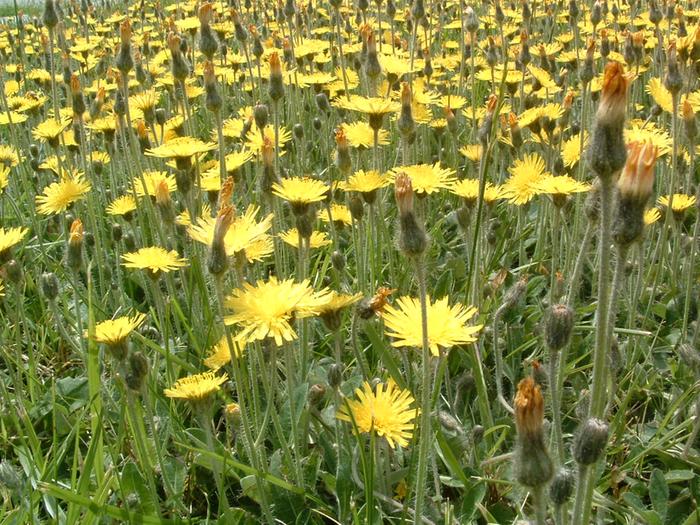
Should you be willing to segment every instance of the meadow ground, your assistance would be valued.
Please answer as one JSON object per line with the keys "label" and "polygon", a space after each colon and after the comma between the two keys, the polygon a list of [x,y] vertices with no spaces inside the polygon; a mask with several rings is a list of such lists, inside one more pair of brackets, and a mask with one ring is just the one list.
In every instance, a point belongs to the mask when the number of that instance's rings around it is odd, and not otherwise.
{"label": "meadow ground", "polygon": [[0,6],[0,155],[0,523],[373,523],[698,524],[700,517],[699,180],[696,112],[700,111],[700,11],[693,1],[465,3],[453,0],[359,1],[103,2],[49,0],[28,6],[18,25],[12,2]]}

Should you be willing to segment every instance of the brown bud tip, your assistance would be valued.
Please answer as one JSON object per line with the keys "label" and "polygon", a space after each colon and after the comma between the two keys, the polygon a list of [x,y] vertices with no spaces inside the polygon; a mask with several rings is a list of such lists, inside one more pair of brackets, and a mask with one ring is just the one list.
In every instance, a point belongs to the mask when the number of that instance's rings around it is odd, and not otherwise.
{"label": "brown bud tip", "polygon": [[609,122],[618,121],[624,118],[626,106],[628,88],[630,81],[630,77],[624,74],[624,68],[621,63],[615,61],[606,63],[604,74],[601,98],[597,114],[598,118],[605,122]]}
{"label": "brown bud tip", "polygon": [[157,204],[162,205],[167,205],[171,200],[170,195],[170,191],[167,183],[165,180],[161,180],[156,184],[155,191],[155,197]]}
{"label": "brown bud tip", "polygon": [[595,50],[596,45],[595,40],[594,38],[590,37],[587,42],[587,54],[588,54],[592,56]]}
{"label": "brown bud tip", "polygon": [[398,174],[395,179],[395,196],[400,215],[405,215],[413,212],[413,197],[414,197],[411,178],[405,174]]}
{"label": "brown bud tip", "polygon": [[207,25],[212,22],[213,12],[212,4],[208,2],[204,2],[199,9],[198,13],[198,17],[201,25]]}
{"label": "brown bud tip", "polygon": [[262,146],[261,151],[264,166],[272,166],[274,162],[274,145],[272,141],[268,137],[264,137]]}
{"label": "brown bud tip", "polygon": [[681,105],[681,109],[682,117],[685,121],[691,121],[695,118],[695,114],[692,106],[690,102],[686,99],[684,99]]}
{"label": "brown bud tip", "polygon": [[277,74],[281,75],[282,73],[281,65],[279,55],[277,52],[272,52],[269,57],[269,61],[270,73],[273,75]]}
{"label": "brown bud tip", "polygon": [[508,118],[508,123],[511,129],[515,129],[519,127],[518,120],[516,114],[512,112],[510,112]]}
{"label": "brown bud tip", "polygon": [[628,152],[626,164],[618,180],[618,188],[622,197],[636,201],[642,205],[647,201],[653,190],[654,174],[654,167],[658,153],[658,147],[649,143],[643,143],[633,142],[628,147]]}
{"label": "brown bud tip", "polygon": [[535,382],[533,378],[528,377],[520,381],[514,401],[515,418],[517,430],[519,434],[535,434],[541,432],[543,423],[544,413],[544,402],[540,387]]}
{"label": "brown bud tip", "polygon": [[167,41],[169,50],[174,54],[180,53],[180,44],[181,40],[179,36],[175,32],[171,31],[168,35]]}
{"label": "brown bud tip", "polygon": [[214,229],[214,234],[212,244],[217,244],[222,243],[235,217],[234,209],[231,205],[225,204],[220,210],[217,216]]}
{"label": "brown bud tip", "polygon": [[79,78],[77,74],[73,73],[71,76],[70,85],[72,95],[76,95],[80,93],[81,89],[80,79]]}
{"label": "brown bud tip", "polygon": [[633,32],[632,37],[633,45],[638,48],[639,48],[643,47],[645,38],[644,39],[644,35],[643,31]]}
{"label": "brown bud tip", "polygon": [[402,82],[402,86],[401,101],[402,106],[410,106],[411,104],[412,94],[410,86],[408,82]]}
{"label": "brown bud tip", "polygon": [[523,29],[520,34],[520,39],[521,43],[527,43],[528,39],[528,35],[527,31]]}
{"label": "brown bud tip", "polygon": [[339,126],[335,131],[335,138],[336,144],[338,148],[348,148],[348,143],[347,138],[345,132],[343,128]]}
{"label": "brown bud tip", "polygon": [[493,114],[496,108],[498,101],[498,96],[494,94],[491,94],[487,102],[487,111],[489,114]]}
{"label": "brown bud tip", "polygon": [[84,233],[82,220],[76,218],[72,223],[70,227],[70,231],[69,242],[71,246],[79,246],[82,242]]}
{"label": "brown bud tip", "polygon": [[128,44],[130,40],[132,33],[131,25],[129,19],[125,19],[120,25],[120,38],[122,44]]}
{"label": "brown bud tip", "polygon": [[219,209],[229,204],[235,186],[233,177],[227,177],[222,186],[219,196]]}
{"label": "brown bud tip", "polygon": [[214,66],[212,62],[207,59],[204,64],[203,69],[204,79],[205,85],[211,85],[216,83],[216,78],[215,73]]}
{"label": "brown bud tip", "polygon": [[563,105],[564,109],[569,109],[572,107],[574,98],[574,94],[573,90],[569,90],[565,96],[563,101]]}
{"label": "brown bud tip", "polygon": [[136,122],[136,128],[139,138],[143,139],[147,138],[148,132],[144,121],[140,119]]}

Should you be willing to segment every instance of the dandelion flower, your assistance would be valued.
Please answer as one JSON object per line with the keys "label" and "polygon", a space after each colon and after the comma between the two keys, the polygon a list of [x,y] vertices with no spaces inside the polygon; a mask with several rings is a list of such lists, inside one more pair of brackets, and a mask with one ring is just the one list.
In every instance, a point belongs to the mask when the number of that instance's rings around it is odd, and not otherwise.
{"label": "dandelion flower", "polygon": [[224,318],[227,325],[236,324],[243,327],[239,337],[246,341],[261,340],[271,336],[279,347],[285,341],[291,341],[297,338],[291,323],[294,317],[300,318],[314,315],[327,298],[328,293],[316,294],[307,280],[297,284],[291,279],[280,281],[274,276],[267,281],[259,281],[254,285],[245,282],[243,287],[234,290],[231,296],[227,298],[225,304],[233,313]]}
{"label": "dandelion flower", "polygon": [[[695,205],[696,201],[696,197],[691,195],[681,194],[674,194],[673,196],[671,208],[673,212],[681,213],[685,211],[689,208]],[[662,206],[667,208],[670,200],[670,196],[666,195],[658,198],[658,204]]]}
{"label": "dandelion flower", "polygon": [[421,411],[417,408],[411,408],[415,401],[411,393],[407,390],[401,390],[391,378],[385,383],[376,385],[376,391],[373,391],[369,383],[365,382],[362,387],[355,390],[356,399],[346,399],[342,407],[338,410],[337,418],[354,424],[360,433],[369,433],[374,432],[379,436],[385,438],[390,446],[394,448],[398,445],[402,447],[407,446],[414,427],[414,421]]}
{"label": "dandelion flower", "polygon": [[340,182],[339,187],[346,192],[356,192],[366,194],[374,192],[391,184],[391,178],[385,174],[381,174],[375,170],[363,171],[365,170],[359,170],[348,178],[347,182]]}
{"label": "dandelion flower", "polygon": [[4,145],[0,144],[0,164],[9,170],[9,168],[16,166],[19,164],[20,159],[16,149],[8,145]]}
{"label": "dandelion flower", "polygon": [[51,146],[56,147],[58,144],[58,140],[62,133],[70,124],[70,119],[66,118],[59,120],[51,118],[42,122],[35,127],[32,132],[33,137],[44,142],[48,142]]}
{"label": "dandelion flower", "polygon": [[161,181],[165,181],[167,185],[169,192],[173,193],[176,189],[176,180],[174,176],[168,174],[164,171],[146,171],[142,173],[142,178],[140,177],[135,178],[134,182],[136,194],[140,197],[147,195],[151,196],[155,196],[157,188]]}
{"label": "dandelion flower", "polygon": [[29,229],[20,227],[12,228],[7,229],[0,227],[0,262],[5,260],[9,257],[9,253],[11,249],[22,241],[26,236]]}
{"label": "dandelion flower", "polygon": [[654,207],[647,210],[644,215],[644,224],[648,226],[654,224],[659,220],[661,216],[661,212],[658,208]]}
{"label": "dandelion flower", "polygon": [[398,112],[401,108],[400,103],[387,98],[375,97],[367,97],[356,95],[351,95],[348,97],[340,97],[335,100],[335,105],[340,108],[365,114],[372,116],[381,116],[390,113]]}
{"label": "dandelion flower", "polygon": [[145,155],[158,158],[189,159],[194,156],[210,151],[216,148],[216,144],[212,142],[206,143],[198,139],[191,137],[177,137],[157,147],[146,150]]}
{"label": "dandelion flower", "polygon": [[536,191],[540,194],[550,195],[556,204],[560,206],[564,203],[566,197],[576,193],[586,192],[590,190],[590,184],[582,183],[568,176],[553,176],[549,175],[542,178],[535,185]]}
{"label": "dandelion flower", "polygon": [[352,225],[352,219],[351,214],[347,206],[335,203],[330,205],[330,217],[327,209],[322,209],[319,213],[319,218],[324,222],[332,222],[336,225],[348,226]]}
{"label": "dandelion flower", "polygon": [[[212,349],[208,357],[204,361],[205,366],[214,371],[218,370],[229,363],[231,360],[231,347],[228,343],[228,338],[225,334]],[[232,339],[234,354],[237,358],[242,356],[245,343],[238,339]]]}
{"label": "dandelion flower", "polygon": [[538,192],[538,185],[547,174],[545,168],[545,161],[537,154],[528,154],[522,159],[517,159],[512,167],[509,170],[512,176],[503,184],[503,189],[510,202],[517,205],[523,205],[530,201]]}
{"label": "dandelion flower", "polygon": [[115,216],[126,216],[136,210],[136,202],[132,195],[125,195],[119,197],[115,199],[107,206],[106,210],[107,214]]}
{"label": "dandelion flower", "polygon": [[[308,246],[310,248],[318,248],[329,245],[331,242],[324,232],[317,231],[313,231],[309,239]],[[295,248],[299,248],[299,234],[297,228],[292,228],[279,234],[279,237],[287,244]]]}
{"label": "dandelion flower", "polygon": [[[351,147],[360,148],[371,148],[374,144],[374,132],[368,123],[362,122],[356,122],[352,123],[343,123],[341,127],[345,133],[348,142]],[[381,129],[378,134],[378,146],[389,145],[389,135],[388,131]]]}
{"label": "dandelion flower", "polygon": [[[463,179],[452,185],[450,191],[456,195],[463,198],[467,204],[473,204],[478,200],[479,192],[479,179]],[[491,204],[504,197],[503,190],[501,186],[486,182],[484,190],[484,202]]]}
{"label": "dandelion flower", "polygon": [[153,246],[155,247],[144,247],[135,252],[130,252],[122,255],[123,265],[128,268],[149,270],[151,276],[155,278],[163,272],[169,272],[188,265],[186,259],[181,258],[175,250],[168,251],[161,247]]}
{"label": "dandelion flower", "polygon": [[217,392],[222,384],[229,379],[225,374],[221,376],[216,376],[214,372],[207,372],[199,374],[193,375],[182,378],[176,381],[172,387],[163,391],[167,397],[192,401],[201,401],[205,400],[211,395]]}
{"label": "dandelion flower", "polygon": [[115,346],[123,343],[130,334],[142,324],[146,317],[143,313],[139,313],[133,316],[124,316],[114,319],[101,322],[95,326],[94,340],[99,343],[103,343],[111,346]]}
{"label": "dandelion flower", "polygon": [[427,164],[422,164],[398,167],[391,171],[392,181],[397,175],[402,174],[408,176],[411,180],[413,188],[416,193],[422,193],[431,194],[441,189],[448,189],[455,181],[455,170],[447,168],[443,170],[437,162],[433,165]]}
{"label": "dandelion flower", "polygon": [[325,183],[319,180],[306,177],[292,177],[283,179],[278,183],[274,183],[272,187],[272,193],[287,201],[292,205],[296,212],[304,213],[308,205],[314,202],[319,202],[326,198],[328,187]]}
{"label": "dandelion flower", "polygon": [[[435,357],[440,355],[439,348],[448,349],[455,345],[469,343],[476,341],[476,335],[481,329],[483,325],[471,325],[467,324],[478,311],[473,307],[466,307],[459,303],[449,306],[447,297],[438,300],[433,303],[428,296],[427,300],[428,340],[431,352]],[[397,300],[397,306],[386,305],[383,316],[388,335],[396,339],[391,345],[398,347],[422,347],[421,311],[419,299],[405,296]]]}
{"label": "dandelion flower", "polygon": [[37,211],[41,214],[46,215],[57,214],[66,210],[70,205],[79,200],[91,190],[91,184],[83,179],[82,174],[79,173],[73,176],[63,178],[61,181],[52,183],[44,189],[43,194],[36,197]]}

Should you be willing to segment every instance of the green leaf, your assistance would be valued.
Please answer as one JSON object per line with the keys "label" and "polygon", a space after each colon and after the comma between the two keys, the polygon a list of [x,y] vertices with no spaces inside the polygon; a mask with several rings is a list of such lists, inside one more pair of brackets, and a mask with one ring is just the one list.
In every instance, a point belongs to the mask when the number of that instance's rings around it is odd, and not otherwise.
{"label": "green leaf", "polygon": [[663,521],[667,515],[669,495],[669,487],[662,471],[658,469],[654,469],[651,474],[649,482],[649,494],[652,504],[653,509],[659,514]]}
{"label": "green leaf", "polygon": [[462,502],[460,522],[463,523],[468,523],[473,519],[478,509],[478,504],[480,504],[484,497],[487,491],[486,482],[480,481],[470,488],[465,495]]}

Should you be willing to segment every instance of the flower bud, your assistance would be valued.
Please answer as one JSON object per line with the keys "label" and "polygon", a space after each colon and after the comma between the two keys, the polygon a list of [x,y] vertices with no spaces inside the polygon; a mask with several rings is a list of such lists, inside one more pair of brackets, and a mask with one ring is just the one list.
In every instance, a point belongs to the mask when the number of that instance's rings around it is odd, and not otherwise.
{"label": "flower bud", "polygon": [[335,162],[336,166],[342,174],[348,174],[352,168],[352,161],[350,156],[347,138],[342,127],[338,127],[335,132],[336,149]]}
{"label": "flower bud", "polygon": [[554,504],[557,507],[565,504],[570,498],[573,493],[575,486],[575,477],[572,471],[566,468],[561,468],[556,474],[553,479],[549,489],[550,498]]}
{"label": "flower bud", "polygon": [[574,319],[573,310],[565,304],[556,304],[551,307],[546,318],[545,327],[545,340],[547,348],[551,351],[559,351],[567,345],[571,337],[574,323]]}
{"label": "flower bud", "polygon": [[550,480],[553,474],[553,465],[546,446],[543,426],[544,418],[544,400],[541,393],[541,389],[532,378],[528,377],[520,381],[514,403],[517,438],[514,454],[514,463],[517,481],[524,486],[530,488],[542,486]]}
{"label": "flower bud", "polygon": [[465,19],[465,27],[469,33],[476,33],[479,28],[479,21],[477,16],[473,8],[468,5],[465,9],[464,13]]}
{"label": "flower bud", "polygon": [[616,62],[609,62],[605,69],[601,98],[596,115],[591,142],[588,151],[591,167],[599,177],[611,177],[625,166],[626,151],[623,134],[629,80],[624,73],[623,66]]}
{"label": "flower bud", "polygon": [[41,285],[43,293],[49,301],[54,301],[59,293],[59,284],[58,280],[56,276],[53,272],[43,273],[41,279]]}
{"label": "flower bud", "polygon": [[82,249],[84,232],[83,229],[83,225],[80,219],[75,219],[70,227],[69,241],[66,253],[66,260],[68,267],[75,271],[79,270],[82,264]]}
{"label": "flower bud", "polygon": [[215,222],[214,233],[210,249],[207,263],[209,272],[216,276],[220,276],[226,269],[228,265],[228,261],[225,243],[225,237],[234,219],[234,211],[233,207],[229,205],[225,205],[219,212]]}
{"label": "flower bud", "polygon": [[664,85],[673,96],[674,104],[678,94],[683,86],[683,78],[681,74],[677,58],[677,52],[675,41],[669,44],[667,56],[667,63],[666,74],[664,78]]}
{"label": "flower bud", "polygon": [[15,259],[10,259],[4,266],[8,282],[9,282],[15,285],[18,285],[22,282],[23,272],[21,264]]}
{"label": "flower bud", "polygon": [[59,22],[58,14],[55,3],[55,0],[45,0],[44,6],[44,10],[42,18],[43,23],[49,30],[53,30]]}
{"label": "flower bud", "polygon": [[692,106],[686,98],[681,105],[681,114],[684,124],[686,136],[691,144],[694,144],[697,134],[697,125],[695,115]]}
{"label": "flower bud", "polygon": [[589,418],[581,424],[579,428],[573,444],[572,454],[575,461],[581,465],[591,465],[596,462],[602,456],[608,440],[609,428],[607,423],[597,418]]}
{"label": "flower bud", "polygon": [[284,89],[281,64],[278,53],[276,52],[271,52],[269,59],[270,74],[269,83],[269,96],[275,103],[281,99],[284,95]]}
{"label": "flower bud", "polygon": [[147,359],[142,352],[130,352],[128,362],[129,368],[125,378],[125,382],[130,389],[136,391],[141,391],[148,373],[149,364]]}
{"label": "flower bud", "polygon": [[328,382],[332,389],[337,390],[342,382],[342,365],[335,363],[330,366],[328,373]]}
{"label": "flower bud", "polygon": [[156,185],[154,193],[155,195],[156,204],[159,210],[164,223],[169,224],[173,224],[175,217],[175,212],[170,194],[170,190],[166,181],[161,179]]}

